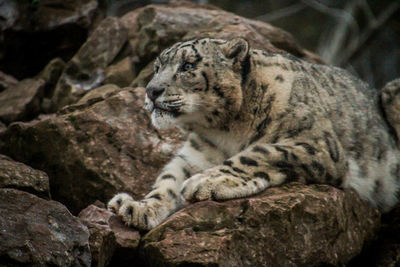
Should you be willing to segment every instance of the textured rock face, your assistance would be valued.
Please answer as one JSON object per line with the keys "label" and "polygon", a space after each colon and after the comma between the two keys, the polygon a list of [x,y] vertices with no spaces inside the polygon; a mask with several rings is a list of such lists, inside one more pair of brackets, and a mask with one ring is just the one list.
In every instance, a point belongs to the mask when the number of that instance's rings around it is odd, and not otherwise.
{"label": "textured rock face", "polygon": [[131,57],[128,56],[119,62],[108,67],[105,74],[105,78],[104,83],[108,83],[115,84],[121,87],[124,87],[129,86],[135,76],[135,70],[133,69],[133,65]]}
{"label": "textured rock face", "polygon": [[14,188],[29,192],[38,196],[49,199],[50,198],[49,179],[46,173],[34,169],[21,163],[14,161],[8,157],[0,154],[0,188]]}
{"label": "textured rock face", "polygon": [[95,266],[106,266],[112,259],[112,264],[119,266],[122,264],[129,264],[132,266],[139,261],[137,250],[139,245],[140,237],[139,232],[124,225],[122,221],[114,214],[102,208],[91,205],[80,212],[79,217],[83,223],[87,226],[90,232],[90,247],[92,254],[92,264]]}
{"label": "textured rock face", "polygon": [[121,49],[127,38],[127,32],[117,18],[109,17],[102,21],[88,39],[74,56],[68,63],[61,77],[58,82],[53,99],[54,103],[59,107],[76,102],[79,98],[90,90],[100,85],[104,80],[105,70],[108,65],[115,57]]}
{"label": "textured rock face", "polygon": [[142,60],[148,60],[153,58],[165,48],[178,41],[185,39],[196,37],[232,38],[234,36],[240,36],[248,39],[252,47],[272,51],[286,51],[296,56],[311,61],[320,61],[317,56],[313,55],[300,47],[291,34],[284,31],[269,24],[257,21],[247,19],[225,11],[217,9],[211,6],[201,6],[186,2],[181,2],[163,6],[151,5],[129,13],[122,17],[121,21],[129,30],[129,41],[133,54],[139,56]]}
{"label": "textured rock face", "polygon": [[90,254],[88,242],[89,234],[86,226],[80,223],[78,219],[72,216],[69,212],[62,204],[52,201],[46,201],[28,193],[12,189],[0,189],[0,264],[7,266],[21,266],[27,264],[34,266],[90,266]]}
{"label": "textured rock face", "polygon": [[143,253],[149,265],[158,266],[178,266],[186,264],[192,264],[198,266],[302,266],[337,265],[344,264],[360,252],[365,241],[371,239],[379,227],[379,214],[377,210],[371,208],[353,192],[346,192],[324,185],[307,186],[299,184],[290,184],[282,187],[269,189],[261,195],[250,198],[234,200],[219,203],[210,201],[197,203],[188,207],[174,215],[164,223],[147,234],[143,239]]}
{"label": "textured rock face", "polygon": [[151,185],[159,170],[171,156],[172,151],[175,151],[180,141],[179,136],[176,131],[164,132],[158,132],[151,125],[147,112],[142,109],[144,98],[144,88],[131,88],[121,89],[112,86],[99,88],[93,91],[74,106],[70,106],[61,111],[59,115],[46,116],[39,120],[26,123],[13,123],[0,137],[0,150],[5,154],[10,155],[17,160],[26,163],[35,168],[46,171],[50,178],[51,195],[53,199],[63,202],[74,214],[98,199],[105,202],[113,196],[117,191],[125,191],[132,194],[135,198],[140,198],[149,191]]}
{"label": "textured rock face", "polygon": [[9,88],[5,90],[0,93],[0,120],[7,123],[17,120],[24,120],[31,119],[39,113],[40,109],[40,100],[43,93],[45,81],[40,79],[39,80],[29,79],[25,79],[14,86]]}
{"label": "textured rock face", "polygon": [[400,266],[400,204],[398,204],[392,211],[382,216],[382,226],[379,233],[378,238],[372,242],[364,249],[362,253],[352,260],[348,265],[349,267],[368,266],[391,267],[395,267]]}

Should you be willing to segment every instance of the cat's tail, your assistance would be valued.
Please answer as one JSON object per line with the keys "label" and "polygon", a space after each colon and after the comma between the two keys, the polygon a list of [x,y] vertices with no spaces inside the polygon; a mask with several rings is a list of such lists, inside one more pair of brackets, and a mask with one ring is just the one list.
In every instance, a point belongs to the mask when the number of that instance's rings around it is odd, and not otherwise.
{"label": "cat's tail", "polygon": [[395,136],[397,137],[397,142],[400,147],[400,78],[398,78],[386,84],[381,90],[381,102],[383,110],[385,114],[384,114],[388,122],[395,132]]}

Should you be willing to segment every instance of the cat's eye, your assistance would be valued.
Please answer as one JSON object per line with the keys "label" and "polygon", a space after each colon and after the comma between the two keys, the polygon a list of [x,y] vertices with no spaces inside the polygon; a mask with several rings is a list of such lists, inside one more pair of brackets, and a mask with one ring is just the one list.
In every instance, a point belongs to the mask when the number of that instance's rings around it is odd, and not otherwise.
{"label": "cat's eye", "polygon": [[182,66],[182,68],[181,66],[182,71],[188,71],[194,68],[194,64],[193,63],[185,62]]}
{"label": "cat's eye", "polygon": [[157,73],[158,73],[159,69],[160,69],[159,65],[155,65],[154,68],[154,72]]}

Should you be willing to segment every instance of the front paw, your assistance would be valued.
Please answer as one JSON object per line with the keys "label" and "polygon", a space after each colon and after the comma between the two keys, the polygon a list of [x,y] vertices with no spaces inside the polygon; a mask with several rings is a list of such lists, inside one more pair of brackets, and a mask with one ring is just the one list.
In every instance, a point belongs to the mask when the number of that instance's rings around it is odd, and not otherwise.
{"label": "front paw", "polygon": [[128,194],[122,193],[118,194],[109,201],[108,205],[108,209],[119,215],[122,219],[128,226],[132,226],[141,230],[149,230],[155,227],[161,223],[169,214],[168,209],[162,206],[157,200],[149,199],[142,201],[134,201]]}
{"label": "front paw", "polygon": [[118,213],[119,210],[123,203],[127,201],[128,200],[133,200],[131,196],[125,193],[120,193],[116,195],[108,202],[107,206],[108,210],[114,213]]}
{"label": "front paw", "polygon": [[215,189],[215,184],[211,180],[209,176],[202,174],[198,174],[185,181],[182,187],[181,194],[184,200],[191,203],[199,201],[212,200],[216,200]]}

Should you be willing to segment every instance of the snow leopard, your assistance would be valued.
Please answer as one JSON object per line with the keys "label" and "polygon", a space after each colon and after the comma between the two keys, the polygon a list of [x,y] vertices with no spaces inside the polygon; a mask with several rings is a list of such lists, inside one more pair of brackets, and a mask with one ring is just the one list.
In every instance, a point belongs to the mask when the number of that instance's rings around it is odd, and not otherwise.
{"label": "snow leopard", "polygon": [[[169,216],[184,206],[194,202],[207,200],[220,201],[253,196],[269,188],[295,181],[306,184],[322,183],[341,188],[353,188],[364,199],[382,211],[387,211],[396,204],[400,185],[400,158],[395,130],[384,116],[379,92],[345,70],[331,66],[310,63],[288,54],[264,51],[250,48],[249,42],[241,37],[228,40],[208,38],[201,38],[176,43],[163,51],[156,59],[154,65],[154,75],[146,87],[145,108],[150,112],[152,124],[158,129],[168,129],[176,126],[187,132],[188,138],[175,156],[162,170],[149,193],[140,202],[125,193],[116,194],[108,203],[108,208],[119,215],[126,224],[142,230],[149,230],[160,224]],[[385,95],[385,103],[389,103],[391,98],[389,90]]]}

